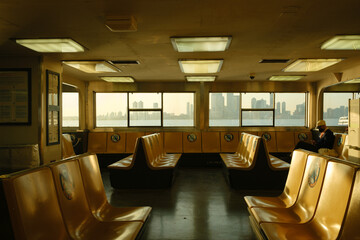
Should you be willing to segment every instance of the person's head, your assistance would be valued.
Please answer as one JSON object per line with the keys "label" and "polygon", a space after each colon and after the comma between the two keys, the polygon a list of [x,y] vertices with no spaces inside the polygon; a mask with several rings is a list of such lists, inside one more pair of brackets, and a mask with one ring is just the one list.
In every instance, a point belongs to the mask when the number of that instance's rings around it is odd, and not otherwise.
{"label": "person's head", "polygon": [[326,122],[323,120],[319,120],[316,125],[317,129],[321,132],[324,132],[326,128]]}

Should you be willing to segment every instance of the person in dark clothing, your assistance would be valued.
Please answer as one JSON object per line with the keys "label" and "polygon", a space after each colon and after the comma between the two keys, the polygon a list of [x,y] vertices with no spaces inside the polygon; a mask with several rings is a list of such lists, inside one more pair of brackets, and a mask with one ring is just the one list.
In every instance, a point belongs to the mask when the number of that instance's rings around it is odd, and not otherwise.
{"label": "person in dark clothing", "polygon": [[317,141],[313,140],[312,139],[312,143],[308,143],[303,141],[298,142],[295,147],[295,149],[299,149],[299,148],[307,150],[314,152],[318,152],[319,149],[322,148],[332,149],[334,143],[335,137],[332,131],[328,128],[327,129],[326,122],[323,120],[319,120],[316,126],[320,133],[320,137]]}

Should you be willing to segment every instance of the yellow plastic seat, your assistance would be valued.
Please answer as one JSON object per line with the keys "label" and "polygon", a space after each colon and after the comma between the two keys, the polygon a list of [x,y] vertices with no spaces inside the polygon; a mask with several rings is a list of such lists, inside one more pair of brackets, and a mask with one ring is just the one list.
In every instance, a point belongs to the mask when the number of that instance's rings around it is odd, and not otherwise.
{"label": "yellow plastic seat", "polygon": [[108,203],[104,188],[96,155],[92,154],[88,155],[79,156],[78,162],[80,166],[81,174],[84,185],[85,191],[89,206],[93,214],[98,220],[105,221],[138,221],[145,222],[149,215],[151,211],[151,207],[114,207]]}
{"label": "yellow plastic seat", "polygon": [[[15,239],[70,239],[65,226],[60,209],[54,184],[52,174],[49,168],[44,167],[30,170],[20,173],[6,176],[1,182],[11,218],[12,229]],[[2,239],[8,239],[5,232],[2,232]],[[2,217],[3,221],[5,220],[3,215]]]}
{"label": "yellow plastic seat", "polygon": [[71,157],[76,155],[74,151],[70,134],[62,134],[62,138],[61,140],[62,146],[61,151],[62,149],[62,156],[63,160],[65,158]]}
{"label": "yellow plastic seat", "polygon": [[[330,161],[327,166],[326,174],[317,209],[313,218],[309,222],[302,224],[280,223],[262,223],[261,227],[268,240],[277,239],[275,240],[288,239],[294,240],[301,239],[313,240],[326,239],[337,239],[340,232],[343,220],[347,207],[353,184],[356,168],[350,165],[337,162]],[[359,235],[347,235],[342,239],[357,239]],[[360,232],[355,229],[356,234]],[[356,224],[358,229],[358,221]]]}
{"label": "yellow plastic seat", "polygon": [[356,175],[354,183],[352,190],[352,194],[351,194],[347,211],[343,224],[341,232],[340,240],[356,239],[360,239],[360,229],[359,227],[360,217],[360,171],[359,169],[356,173]]}
{"label": "yellow plastic seat", "polygon": [[313,216],[317,205],[323,182],[325,175],[328,158],[317,154],[315,155],[309,155],[307,162],[298,197],[295,203],[291,206],[287,208],[270,208],[254,207],[250,209],[250,212],[258,224],[266,222],[276,222],[283,223],[281,222],[292,223],[304,223],[309,221]]}
{"label": "yellow plastic seat", "polygon": [[93,216],[87,201],[78,161],[73,160],[58,162],[49,166],[52,171],[62,215],[69,234],[74,239],[135,239],[142,227],[143,223],[139,221],[125,222],[120,221],[106,222],[100,221]]}
{"label": "yellow plastic seat", "polygon": [[283,191],[281,195],[277,197],[271,197],[249,196],[245,196],[244,198],[249,208],[254,207],[288,207],[292,206],[295,202],[297,198],[303,177],[305,169],[307,158],[310,152],[303,150],[296,150],[293,152],[291,164],[288,175],[286,183]]}

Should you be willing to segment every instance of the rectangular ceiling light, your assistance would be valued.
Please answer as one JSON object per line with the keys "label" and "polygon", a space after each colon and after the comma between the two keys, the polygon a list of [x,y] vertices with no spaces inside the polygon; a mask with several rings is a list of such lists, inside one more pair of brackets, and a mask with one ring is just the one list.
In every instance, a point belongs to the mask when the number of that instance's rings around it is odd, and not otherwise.
{"label": "rectangular ceiling light", "polygon": [[216,77],[217,76],[186,76],[186,80],[189,82],[211,82],[215,81]]}
{"label": "rectangular ceiling light", "polygon": [[355,79],[343,82],[346,84],[351,84],[360,83],[360,78],[356,79]]}
{"label": "rectangular ceiling light", "polygon": [[323,44],[322,43],[321,49],[330,50],[360,50],[360,35],[342,35],[340,36],[335,36],[327,41]]}
{"label": "rectangular ceiling light", "polygon": [[229,46],[231,41],[231,37],[230,36],[226,36],[224,37],[173,37],[172,36],[171,41],[175,50],[179,52],[214,52],[223,51],[227,50]]}
{"label": "rectangular ceiling light", "polygon": [[134,82],[134,78],[127,76],[101,76],[103,77],[99,77],[103,80],[109,82],[117,82],[126,83],[130,83]]}
{"label": "rectangular ceiling light", "polygon": [[269,78],[270,81],[296,81],[301,79],[306,76],[304,75],[274,75]]}
{"label": "rectangular ceiling light", "polygon": [[179,60],[179,64],[182,72],[190,74],[197,74],[212,73],[216,73],[220,71],[223,61],[224,60]]}
{"label": "rectangular ceiling light", "polygon": [[309,72],[318,71],[333,65],[343,60],[344,59],[298,59],[298,60],[294,62],[288,66],[282,71],[286,72]]}
{"label": "rectangular ceiling light", "polygon": [[78,43],[73,40],[68,38],[63,38],[65,39],[15,39],[16,43],[33,50],[38,52],[47,53],[61,53],[80,52],[84,52],[85,48]]}
{"label": "rectangular ceiling light", "polygon": [[63,61],[63,63],[67,65],[87,73],[107,73],[120,72],[120,70],[106,61]]}

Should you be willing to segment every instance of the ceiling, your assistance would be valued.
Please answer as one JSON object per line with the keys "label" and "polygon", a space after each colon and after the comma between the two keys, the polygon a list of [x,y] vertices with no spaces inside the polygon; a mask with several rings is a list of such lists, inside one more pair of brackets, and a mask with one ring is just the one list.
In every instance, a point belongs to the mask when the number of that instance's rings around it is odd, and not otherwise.
{"label": "ceiling", "polygon": [[[345,58],[345,60],[331,67],[315,73],[307,73],[303,81],[317,81],[330,77],[332,73],[341,72],[360,64],[360,51],[328,51],[320,49],[321,44],[333,36],[339,34],[360,34],[360,1],[356,0],[270,0],[229,0],[225,1],[211,0],[134,0],[127,1],[116,0],[64,0],[60,1],[38,0],[0,0],[0,56],[10,55],[23,56],[40,54],[16,44],[12,38],[33,38],[70,37],[87,48],[84,53],[63,54],[53,53],[48,55],[60,60],[138,60],[141,65],[118,65],[122,72],[118,74],[104,74],[110,75],[133,76],[137,82],[150,81],[185,81],[185,74],[180,71],[178,59],[225,59],[216,81],[249,81],[249,73],[255,73],[255,81],[267,81],[271,75],[283,75],[282,69],[298,58]],[[170,40],[171,36],[221,36],[232,35],[232,41],[228,50],[224,52],[202,53],[181,53],[174,51]],[[137,22],[137,32],[111,32],[105,25],[107,16],[134,16]],[[88,81],[99,80],[98,75],[84,73],[64,65],[64,75],[78,78]],[[290,59],[290,63],[260,64],[260,59]]]}

